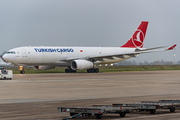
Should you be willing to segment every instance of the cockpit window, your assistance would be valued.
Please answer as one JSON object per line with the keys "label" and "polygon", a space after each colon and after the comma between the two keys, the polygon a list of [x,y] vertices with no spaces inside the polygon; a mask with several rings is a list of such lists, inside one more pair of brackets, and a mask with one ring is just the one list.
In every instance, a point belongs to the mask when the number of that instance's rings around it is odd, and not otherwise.
{"label": "cockpit window", "polygon": [[14,51],[10,51],[5,54],[15,54],[15,52]]}

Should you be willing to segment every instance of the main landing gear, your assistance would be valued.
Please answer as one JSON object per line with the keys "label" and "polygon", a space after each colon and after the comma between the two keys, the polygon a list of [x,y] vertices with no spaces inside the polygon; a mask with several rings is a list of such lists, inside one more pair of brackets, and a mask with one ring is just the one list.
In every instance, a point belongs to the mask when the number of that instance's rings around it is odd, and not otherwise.
{"label": "main landing gear", "polygon": [[[99,69],[97,68],[90,68],[92,69],[87,69],[87,73],[98,73],[99,71]],[[78,71],[68,68],[70,69],[65,69],[65,73],[76,73]]]}
{"label": "main landing gear", "polygon": [[98,73],[99,71],[99,69],[97,68],[90,68],[92,69],[87,69],[87,72],[90,73]]}
{"label": "main landing gear", "polygon": [[68,73],[76,73],[76,70],[69,69],[65,69],[65,72]]}

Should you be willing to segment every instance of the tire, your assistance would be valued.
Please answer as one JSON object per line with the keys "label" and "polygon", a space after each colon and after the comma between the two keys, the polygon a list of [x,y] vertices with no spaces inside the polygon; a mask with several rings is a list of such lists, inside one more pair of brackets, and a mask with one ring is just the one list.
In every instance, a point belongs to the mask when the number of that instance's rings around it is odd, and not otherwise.
{"label": "tire", "polygon": [[125,117],[126,113],[125,112],[121,112],[118,114],[122,117]]}
{"label": "tire", "polygon": [[23,70],[19,72],[22,74],[25,74],[25,71]]}
{"label": "tire", "polygon": [[99,69],[97,67],[95,70],[96,73],[99,73]]}
{"label": "tire", "polygon": [[151,109],[150,112],[150,114],[155,114],[156,110],[157,109]]}
{"label": "tire", "polygon": [[175,107],[171,107],[170,110],[170,112],[175,112]]}
{"label": "tire", "polygon": [[87,73],[92,73],[92,69],[87,69]]}
{"label": "tire", "polygon": [[89,69],[91,74],[92,73],[95,71],[93,69]]}
{"label": "tire", "polygon": [[96,119],[101,119],[102,118],[102,114],[95,114]]}
{"label": "tire", "polygon": [[68,69],[65,69],[65,73],[68,73]]}
{"label": "tire", "polygon": [[65,73],[76,73],[76,70],[69,69],[65,69]]}

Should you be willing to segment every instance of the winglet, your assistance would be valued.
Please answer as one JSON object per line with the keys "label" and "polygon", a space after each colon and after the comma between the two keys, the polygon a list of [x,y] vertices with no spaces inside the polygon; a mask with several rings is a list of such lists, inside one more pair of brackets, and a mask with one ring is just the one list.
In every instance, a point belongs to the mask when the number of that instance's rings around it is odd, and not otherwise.
{"label": "winglet", "polygon": [[178,45],[176,44],[172,46],[167,49],[166,50],[166,51],[171,50],[172,50]]}

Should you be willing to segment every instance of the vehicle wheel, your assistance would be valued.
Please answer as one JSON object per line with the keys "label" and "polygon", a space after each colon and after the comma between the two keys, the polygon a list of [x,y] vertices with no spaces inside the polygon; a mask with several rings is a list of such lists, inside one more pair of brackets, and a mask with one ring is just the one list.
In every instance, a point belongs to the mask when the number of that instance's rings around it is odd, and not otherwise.
{"label": "vehicle wheel", "polygon": [[91,69],[87,69],[87,73],[92,73],[93,70]]}
{"label": "vehicle wheel", "polygon": [[25,74],[25,71],[23,70],[19,72],[22,74]]}
{"label": "vehicle wheel", "polygon": [[102,118],[102,114],[95,114],[96,119],[101,119]]}
{"label": "vehicle wheel", "polygon": [[170,110],[170,112],[175,112],[175,107],[171,107]]}
{"label": "vehicle wheel", "polygon": [[97,67],[95,70],[96,73],[99,73],[99,69]]}
{"label": "vehicle wheel", "polygon": [[125,117],[126,113],[125,112],[121,112],[118,114],[122,117]]}
{"label": "vehicle wheel", "polygon": [[152,109],[151,111],[150,109],[150,114],[155,114],[156,110],[157,109]]}
{"label": "vehicle wheel", "polygon": [[89,73],[93,73],[93,69],[89,69]]}
{"label": "vehicle wheel", "polygon": [[68,73],[68,69],[65,69],[65,73]]}

